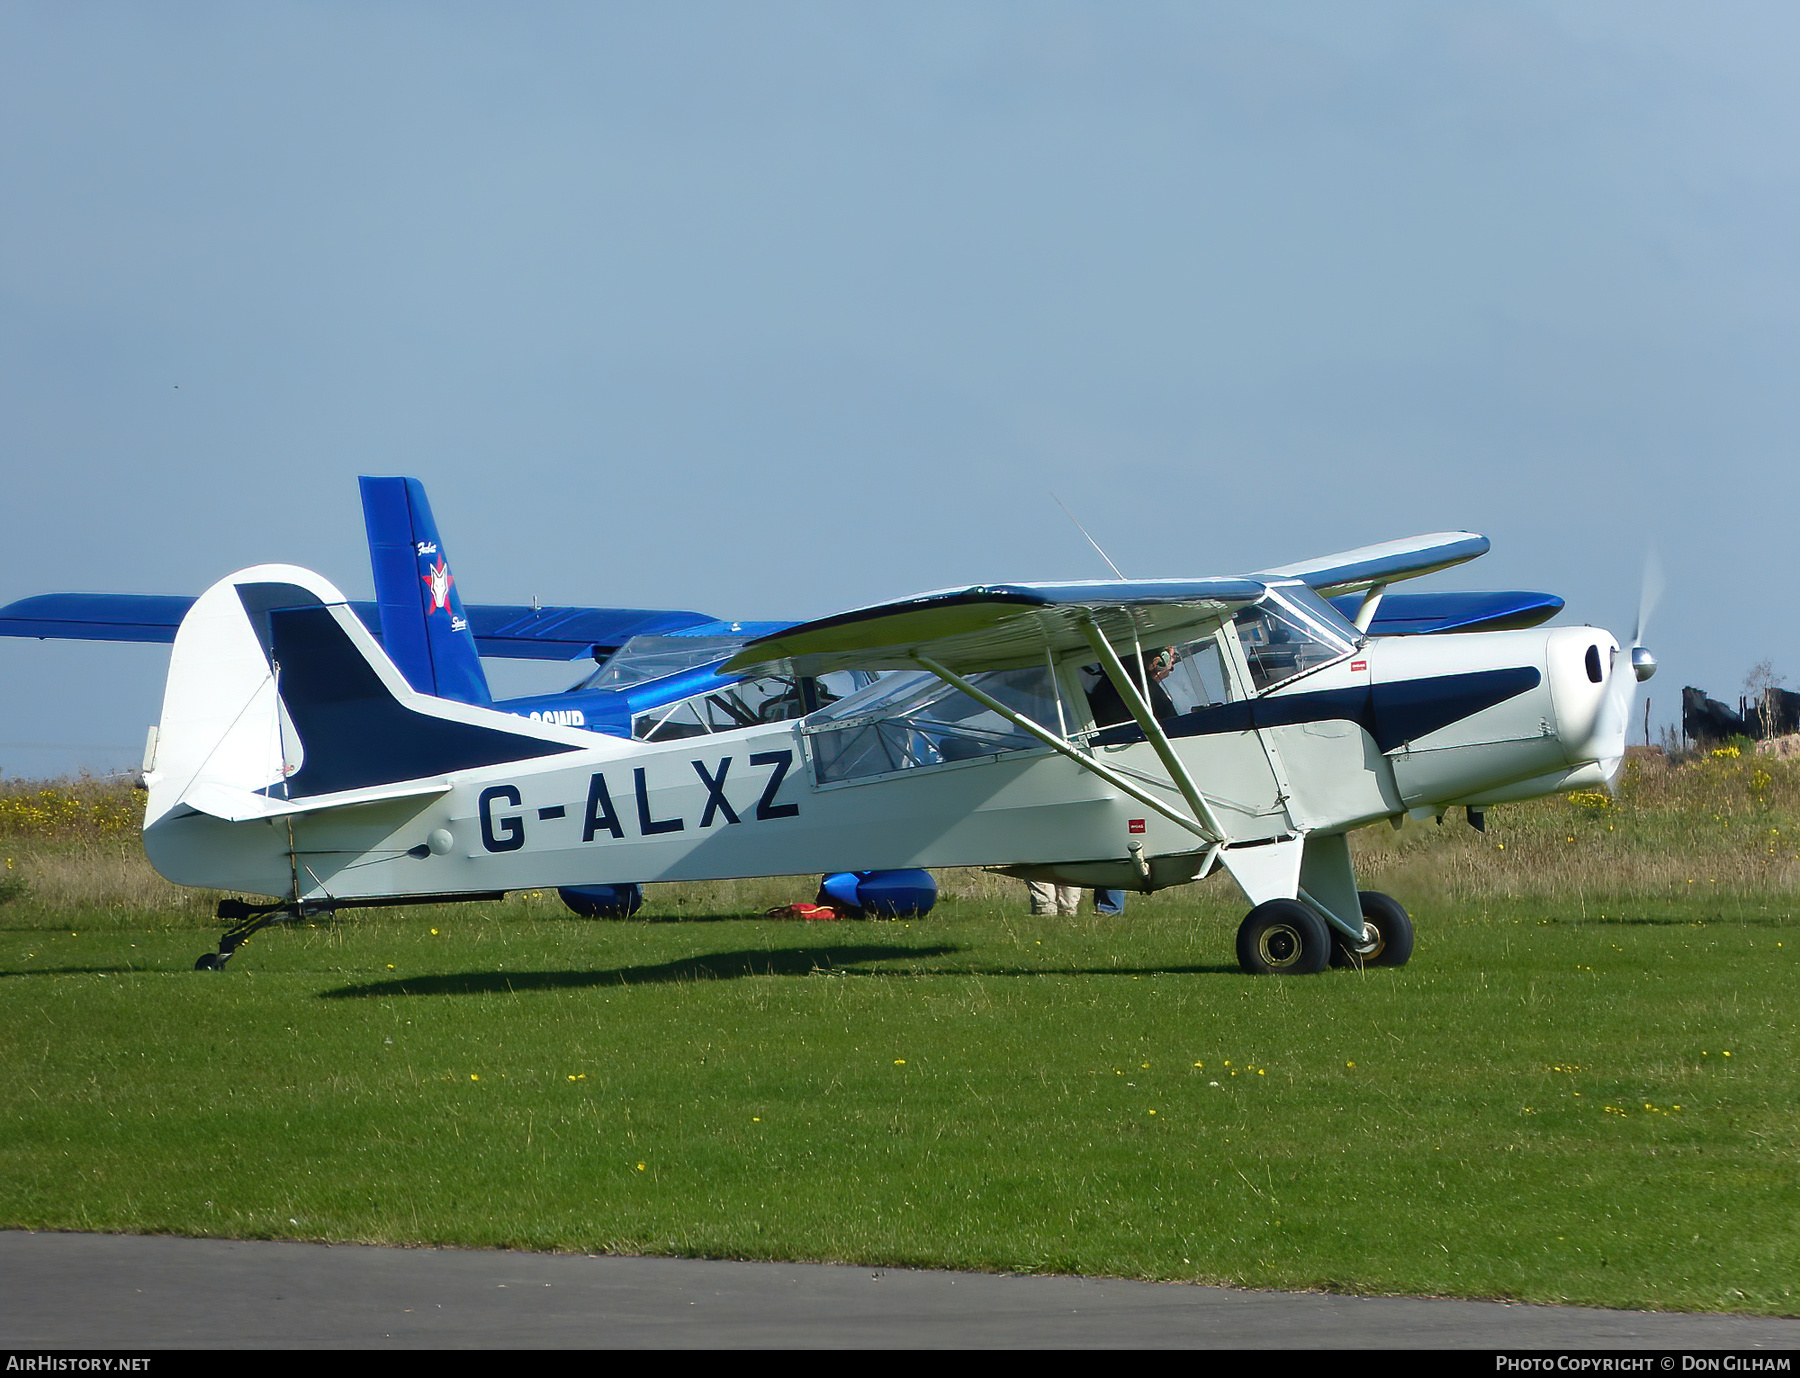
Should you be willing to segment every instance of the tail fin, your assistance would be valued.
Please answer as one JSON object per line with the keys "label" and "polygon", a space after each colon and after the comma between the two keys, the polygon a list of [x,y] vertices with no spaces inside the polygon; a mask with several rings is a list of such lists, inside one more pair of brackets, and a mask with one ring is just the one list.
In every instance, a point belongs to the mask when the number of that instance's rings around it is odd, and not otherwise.
{"label": "tail fin", "polygon": [[414,792],[406,783],[440,781],[451,772],[577,750],[593,742],[585,731],[532,723],[414,691],[334,588],[317,575],[296,567],[269,564],[221,580],[197,600],[177,632],[152,763],[145,829],[179,805],[234,821]]}
{"label": "tail fin", "polygon": [[413,478],[363,476],[359,478],[384,646],[393,662],[417,692],[485,707],[493,703],[473,636],[443,550],[422,484]]}

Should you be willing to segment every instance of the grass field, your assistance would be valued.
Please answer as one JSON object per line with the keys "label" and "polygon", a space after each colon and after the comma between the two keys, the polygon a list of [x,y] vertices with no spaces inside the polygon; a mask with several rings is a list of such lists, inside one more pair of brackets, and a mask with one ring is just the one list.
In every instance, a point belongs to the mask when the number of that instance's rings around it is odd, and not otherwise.
{"label": "grass field", "polygon": [[800,924],[752,917],[809,892],[809,880],[657,887],[642,922],[566,918],[554,896],[518,896],[498,905],[379,912],[257,935],[219,976],[189,970],[217,936],[209,905],[154,878],[100,786],[62,820],[23,786],[0,791],[0,1082],[0,1225],[925,1265],[1800,1315],[1800,1073],[1795,1060],[1800,967],[1800,771],[1728,756],[1679,770],[1636,768],[1617,802],[1585,795],[1492,812],[1486,837],[1454,821],[1358,835],[1366,885],[1395,893],[1415,914],[1419,950],[1407,969],[1254,980],[1236,972],[1231,940],[1244,906],[1224,880],[1130,901],[1126,918],[1030,919],[1018,882],[947,872],[939,910],[911,923]]}

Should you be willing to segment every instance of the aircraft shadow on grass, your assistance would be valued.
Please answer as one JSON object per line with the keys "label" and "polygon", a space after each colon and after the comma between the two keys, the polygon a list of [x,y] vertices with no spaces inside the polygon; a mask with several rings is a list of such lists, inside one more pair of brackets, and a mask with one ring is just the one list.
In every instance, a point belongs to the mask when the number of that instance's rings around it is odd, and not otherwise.
{"label": "aircraft shadow on grass", "polygon": [[474,972],[406,978],[321,991],[320,998],[364,998],[403,995],[463,995],[577,989],[608,985],[667,984],[761,976],[803,976],[832,972],[846,965],[880,961],[909,961],[950,955],[962,949],[942,944],[910,947],[866,946],[754,949],[695,956],[661,964],[590,971]]}
{"label": "aircraft shadow on grass", "polygon": [[[914,947],[829,947],[740,951],[703,955],[661,964],[596,971],[475,972],[411,977],[321,991],[321,999],[389,998],[397,996],[512,994],[618,985],[661,984],[767,976],[808,977],[817,974],[914,975],[910,970],[849,970],[873,962],[907,962],[952,955],[962,950],[950,944]],[[967,976],[1034,977],[1238,974],[1236,965],[1076,968],[992,967],[935,968],[923,974],[944,977]]]}

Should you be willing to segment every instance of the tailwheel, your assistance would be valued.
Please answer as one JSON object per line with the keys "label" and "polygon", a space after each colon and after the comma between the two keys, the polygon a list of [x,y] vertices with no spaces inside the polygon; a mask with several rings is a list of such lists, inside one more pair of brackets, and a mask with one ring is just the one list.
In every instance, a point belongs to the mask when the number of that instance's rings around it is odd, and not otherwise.
{"label": "tailwheel", "polygon": [[300,908],[290,902],[254,905],[231,899],[220,900],[217,909],[217,917],[237,921],[222,935],[217,952],[204,954],[196,960],[194,970],[222,971],[237,948],[254,933],[271,924],[288,921],[300,916]]}
{"label": "tailwheel", "polygon": [[1414,944],[1414,930],[1410,919],[1403,907],[1390,896],[1377,892],[1361,891],[1359,899],[1365,930],[1363,943],[1353,943],[1335,932],[1332,936],[1331,964],[1338,967],[1403,966],[1410,960]]}
{"label": "tailwheel", "polygon": [[1257,906],[1245,917],[1237,935],[1237,954],[1241,966],[1248,974],[1316,974],[1326,969],[1332,947],[1324,921],[1299,900],[1275,899]]}

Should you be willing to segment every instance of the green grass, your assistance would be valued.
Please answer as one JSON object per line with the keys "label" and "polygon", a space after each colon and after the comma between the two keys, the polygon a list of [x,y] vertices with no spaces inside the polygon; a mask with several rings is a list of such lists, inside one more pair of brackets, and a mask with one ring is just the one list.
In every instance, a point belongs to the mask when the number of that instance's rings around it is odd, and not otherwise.
{"label": "green grass", "polygon": [[[1019,883],[956,872],[938,911],[913,923],[806,924],[741,917],[807,894],[806,881],[656,888],[649,923],[579,922],[541,895],[490,906],[380,912],[258,934],[219,976],[189,970],[218,929],[173,892],[107,905],[47,898],[60,867],[113,866],[106,841],[7,841],[32,889],[0,907],[0,1225],[29,1227],[910,1264],[1788,1315],[1800,1313],[1800,1071],[1794,1059],[1800,944],[1789,858],[1768,853],[1796,815],[1782,799],[1734,803],[1709,831],[1682,800],[1553,803],[1496,813],[1486,838],[1456,824],[1359,838],[1370,883],[1400,895],[1418,920],[1418,952],[1408,969],[1256,981],[1236,973],[1231,940],[1244,906],[1223,880],[1131,902],[1125,919],[1030,919]],[[1667,874],[1673,838],[1702,875]]]}

